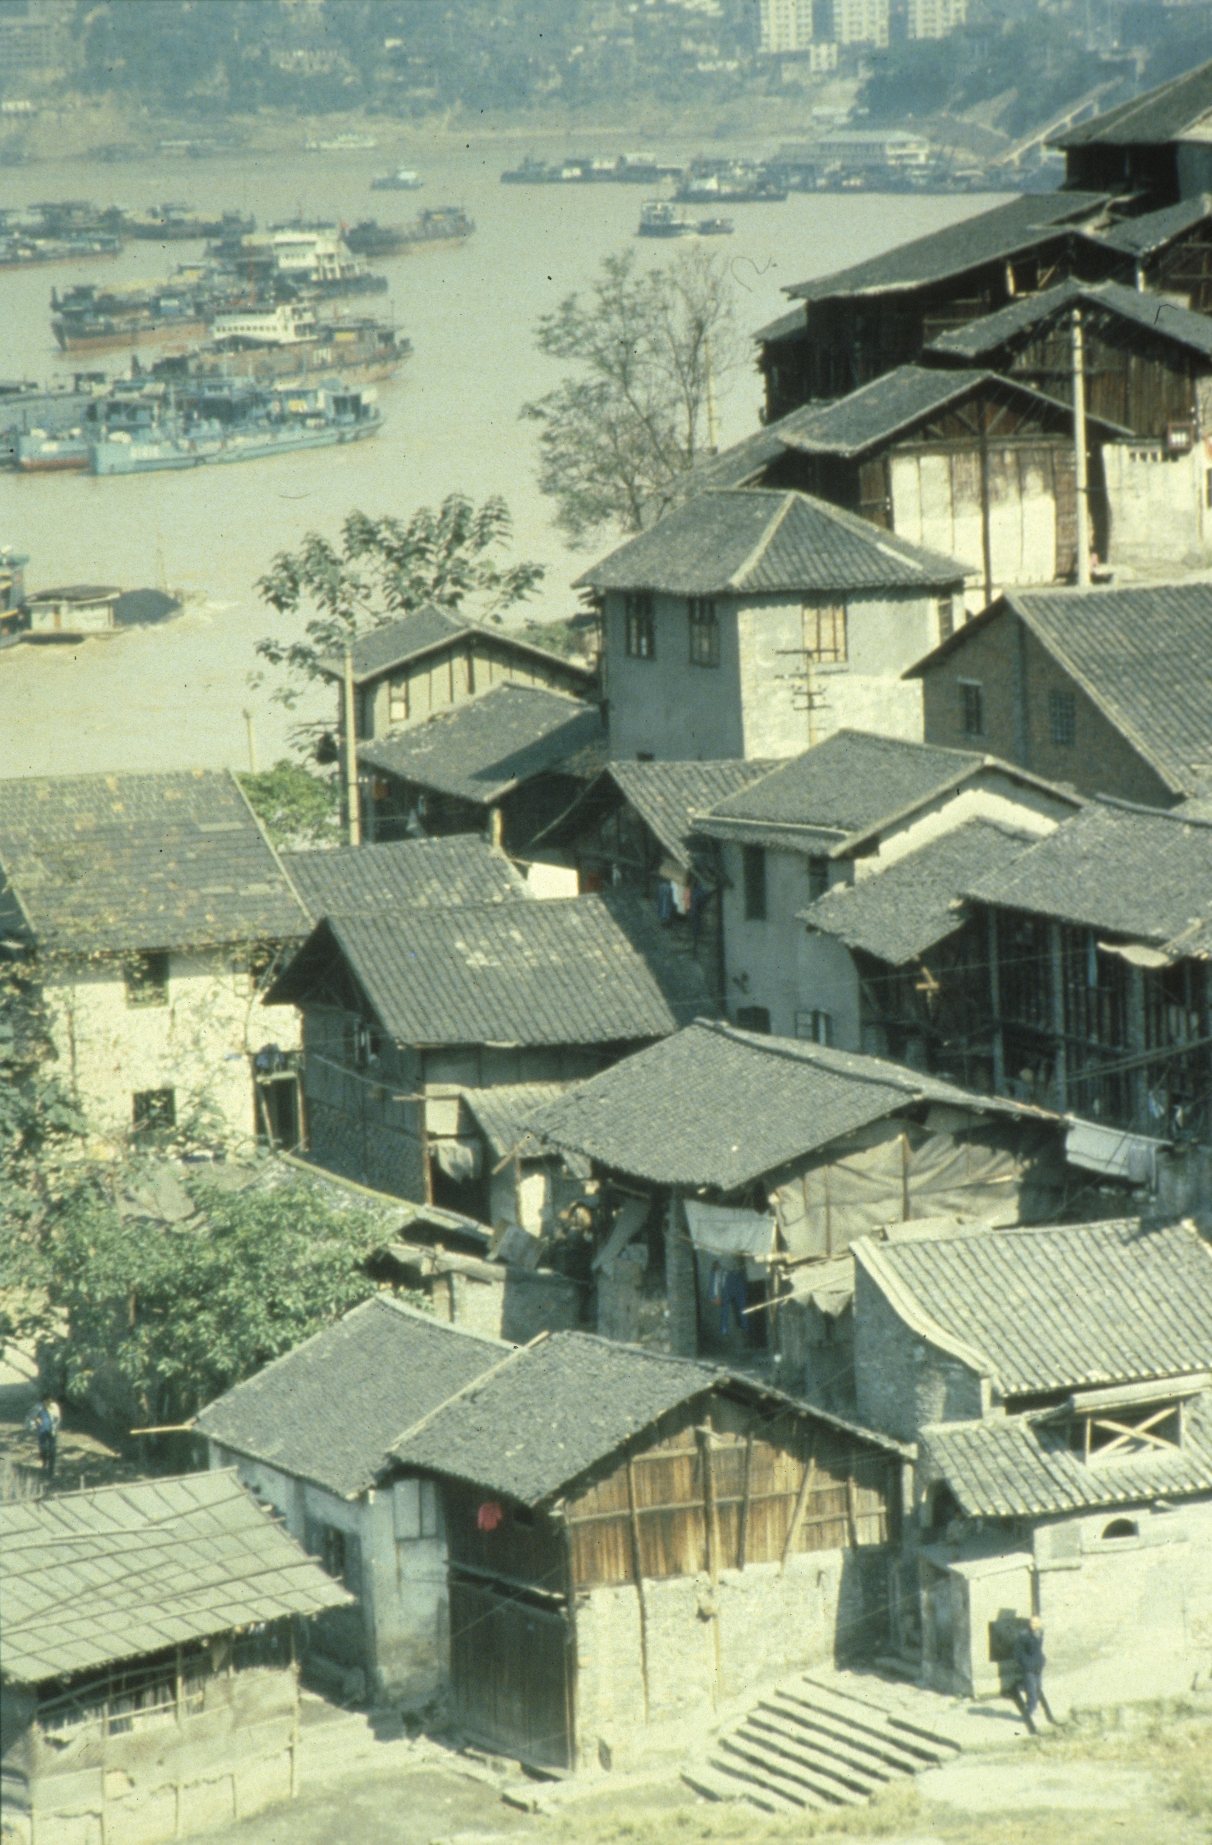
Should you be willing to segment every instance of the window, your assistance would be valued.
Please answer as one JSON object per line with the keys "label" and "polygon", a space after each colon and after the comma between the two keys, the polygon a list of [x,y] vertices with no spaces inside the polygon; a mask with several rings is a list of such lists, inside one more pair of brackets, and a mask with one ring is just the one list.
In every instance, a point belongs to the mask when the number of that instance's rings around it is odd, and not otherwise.
{"label": "window", "polygon": [[829,863],[826,858],[813,856],[807,860],[808,893],[810,901],[814,901],[825,894],[829,886]]}
{"label": "window", "polygon": [[833,1016],[827,1012],[815,1009],[796,1012],[796,1037],[802,1040],[830,1046],[834,1043],[834,1025]]}
{"label": "window", "polygon": [[151,1134],[173,1129],[176,1124],[175,1101],[175,1090],[170,1087],[133,1093],[132,1101],[132,1120],[134,1131],[140,1134]]}
{"label": "window", "polygon": [[1113,1519],[1103,1530],[1101,1536],[1103,1540],[1119,1540],[1139,1537],[1139,1527],[1134,1521],[1124,1518]]}
{"label": "window", "polygon": [[362,1565],[360,1541],[356,1535],[308,1517],[305,1524],[304,1548],[317,1559],[326,1573],[341,1580],[353,1596],[361,1595],[362,1584]]}
{"label": "window", "polygon": [[688,603],[689,617],[689,663],[710,667],[718,667],[720,660],[719,626],[714,601],[700,598],[691,598]]}
{"label": "window", "polygon": [[1051,740],[1054,746],[1069,748],[1076,747],[1076,705],[1074,693],[1054,690],[1048,693],[1048,709]]}
{"label": "window", "polygon": [[647,593],[626,594],[624,601],[625,623],[625,652],[630,657],[649,660],[655,658],[655,629],[652,596]]}
{"label": "window", "polygon": [[935,608],[937,631],[937,641],[941,643],[950,637],[955,631],[953,599],[950,595],[936,599]]}
{"label": "window", "polygon": [[394,1534],[397,1541],[414,1541],[439,1536],[439,1516],[436,1484],[430,1480],[412,1478],[396,1481],[392,1487],[393,1502]]}
{"label": "window", "polygon": [[965,735],[979,736],[984,734],[983,715],[983,689],[981,683],[970,681],[959,681],[961,726]]}
{"label": "window", "polygon": [[736,1014],[736,1024],[741,1029],[757,1033],[770,1034],[771,1022],[769,1010],[763,1007],[752,1006],[738,1008]]}
{"label": "window", "polygon": [[410,714],[409,707],[409,680],[406,678],[389,683],[389,720],[392,724],[407,722]]}
{"label": "window", "polygon": [[766,858],[764,848],[745,845],[742,849],[743,867],[744,915],[746,920],[765,920],[767,915]]}
{"label": "window", "polygon": [[166,953],[141,953],[127,962],[125,969],[126,1003],[133,1007],[166,1006],[168,1001],[169,957]]}
{"label": "window", "polygon": [[848,658],[847,612],[845,604],[825,604],[817,606],[804,605],[804,647],[807,658],[820,663],[845,663]]}

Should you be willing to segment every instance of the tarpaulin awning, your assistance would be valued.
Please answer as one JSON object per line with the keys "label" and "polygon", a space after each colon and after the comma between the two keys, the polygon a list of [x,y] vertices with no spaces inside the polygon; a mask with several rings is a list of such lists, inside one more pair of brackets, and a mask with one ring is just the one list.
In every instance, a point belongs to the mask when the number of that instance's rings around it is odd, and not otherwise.
{"label": "tarpaulin awning", "polygon": [[750,1260],[766,1259],[773,1253],[776,1222],[772,1216],[743,1209],[709,1205],[688,1199],[683,1201],[692,1243],[698,1251],[714,1255],[743,1255]]}
{"label": "tarpaulin awning", "polygon": [[1157,1152],[1170,1144],[1165,1141],[1127,1132],[1119,1128],[1072,1117],[1066,1136],[1065,1150],[1067,1162],[1084,1170],[1129,1180],[1134,1183],[1152,1185],[1155,1181]]}

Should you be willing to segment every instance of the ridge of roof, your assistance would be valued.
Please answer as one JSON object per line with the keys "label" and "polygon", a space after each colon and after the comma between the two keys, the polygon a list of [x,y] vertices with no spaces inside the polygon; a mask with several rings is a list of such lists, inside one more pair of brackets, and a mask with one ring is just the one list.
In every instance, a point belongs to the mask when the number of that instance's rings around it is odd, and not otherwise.
{"label": "ridge of roof", "polygon": [[1145,145],[1177,141],[1212,112],[1212,61],[1207,61],[1171,78],[1050,140],[1047,145],[1064,149],[1093,145]]}
{"label": "ridge of roof", "polygon": [[996,1367],[987,1353],[950,1332],[921,1305],[909,1288],[884,1260],[880,1248],[871,1237],[859,1237],[849,1244],[850,1253],[878,1286],[892,1308],[910,1329],[973,1369],[982,1377],[1001,1385]]}
{"label": "ridge of roof", "polygon": [[[495,640],[532,656],[556,664],[588,682],[594,677],[594,671],[544,647],[509,628],[494,625],[432,601],[364,632],[352,644],[355,685],[359,684],[472,633]],[[319,671],[330,679],[341,679],[345,671],[342,655],[331,655],[319,661]],[[389,639],[394,633],[412,628],[417,638],[408,646],[402,634],[400,646],[393,651]],[[359,648],[366,663],[359,666]]]}
{"label": "ridge of roof", "polygon": [[1043,321],[1077,303],[1104,309],[1160,337],[1212,357],[1212,320],[1199,313],[1112,280],[1088,284],[1069,278],[1051,287],[1021,298],[994,312],[940,334],[924,351],[944,357],[977,357],[990,352],[1014,337],[1015,333],[1030,334]]}

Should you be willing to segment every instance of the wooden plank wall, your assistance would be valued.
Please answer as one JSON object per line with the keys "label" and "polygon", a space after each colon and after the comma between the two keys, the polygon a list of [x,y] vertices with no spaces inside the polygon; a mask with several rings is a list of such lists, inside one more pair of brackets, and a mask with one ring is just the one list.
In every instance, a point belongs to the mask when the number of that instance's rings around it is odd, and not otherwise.
{"label": "wooden plank wall", "polygon": [[773,1414],[717,1396],[664,1420],[651,1443],[570,1500],[566,1508],[574,1586],[587,1587],[666,1578],[779,1562],[793,1553],[887,1543],[893,1536],[900,1464],[841,1432],[789,1412]]}

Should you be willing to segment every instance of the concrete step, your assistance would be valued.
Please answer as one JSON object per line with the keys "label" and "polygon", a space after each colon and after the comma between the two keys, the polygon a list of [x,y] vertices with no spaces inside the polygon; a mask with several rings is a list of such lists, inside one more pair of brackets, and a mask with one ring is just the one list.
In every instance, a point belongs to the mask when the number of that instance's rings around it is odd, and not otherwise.
{"label": "concrete step", "polygon": [[884,1784],[911,1770],[888,1762],[875,1752],[843,1735],[836,1735],[826,1729],[800,1724],[794,1717],[788,1718],[772,1704],[763,1703],[746,1719],[746,1727],[755,1728],[777,1740],[779,1746],[813,1760],[822,1755],[873,1783]]}
{"label": "concrete step", "polygon": [[804,1769],[816,1777],[825,1776],[868,1798],[892,1777],[869,1766],[844,1749],[787,1735],[755,1713],[748,1718],[734,1733],[738,1739]]}
{"label": "concrete step", "polygon": [[812,1797],[807,1790],[801,1790],[799,1797],[792,1797],[771,1783],[768,1777],[738,1756],[734,1759],[702,1761],[682,1771],[682,1779],[697,1792],[715,1800],[740,1800],[771,1814],[802,1816],[806,1808],[826,1811],[833,1805],[822,1798]]}
{"label": "concrete step", "polygon": [[[950,1760],[959,1752],[959,1745],[940,1730],[903,1713],[903,1709],[842,1690],[827,1681],[806,1674],[792,1686],[788,1687],[785,1695],[844,1722],[849,1726],[881,1739],[893,1739],[906,1752],[921,1759],[923,1766]],[[888,1688],[900,1704],[905,1687]]]}
{"label": "concrete step", "polygon": [[719,1766],[724,1759],[741,1761],[767,1785],[804,1805],[844,1805],[861,1804],[870,1797],[873,1787],[862,1789],[852,1785],[831,1765],[822,1760],[810,1767],[792,1763],[767,1746],[764,1740],[749,1739],[737,1728],[721,1737],[710,1758],[713,1764]]}
{"label": "concrete step", "polygon": [[925,1745],[908,1746],[891,1726],[886,1733],[878,1733],[868,1726],[860,1727],[820,1705],[814,1705],[790,1692],[778,1691],[762,1704],[782,1721],[806,1732],[844,1744],[872,1764],[882,1764],[896,1773],[912,1774],[937,1763],[924,1754]]}

